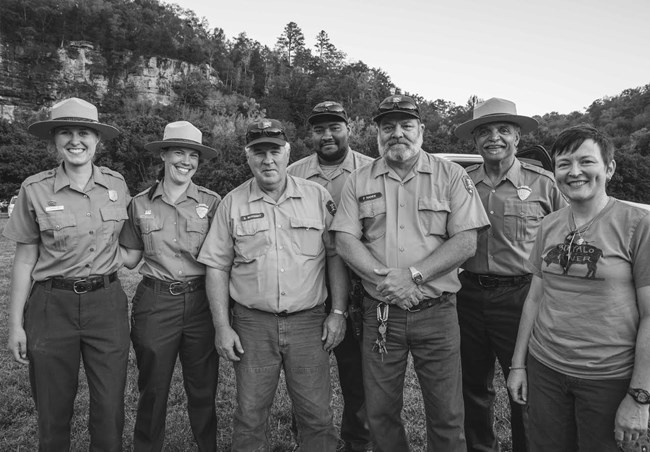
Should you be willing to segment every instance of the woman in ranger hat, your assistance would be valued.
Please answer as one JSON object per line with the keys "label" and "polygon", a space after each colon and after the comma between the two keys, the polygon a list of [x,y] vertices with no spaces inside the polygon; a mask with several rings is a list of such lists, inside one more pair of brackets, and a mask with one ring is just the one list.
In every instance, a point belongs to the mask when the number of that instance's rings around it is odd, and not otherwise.
{"label": "woman in ranger hat", "polygon": [[120,244],[124,247],[127,267],[134,268],[144,253],[144,260],[139,272],[144,276],[133,297],[131,337],[136,354],[139,373],[138,385],[140,393],[134,436],[134,451],[160,451],[163,447],[167,401],[170,384],[176,360],[179,355],[182,366],[191,427],[200,451],[216,451],[216,414],[214,402],[216,393],[218,365],[218,356],[214,347],[214,331],[205,288],[205,266],[196,260],[220,200],[219,194],[193,184],[192,180],[201,159],[209,159],[217,156],[217,151],[202,144],[202,133],[187,120],[168,124],[165,128],[163,140],[146,144],[145,149],[158,153],[164,164],[159,179],[153,186],[134,197],[129,207],[129,219],[120,237]]}
{"label": "woman in ranger hat", "polygon": [[62,161],[59,167],[27,178],[22,184],[13,214],[4,231],[5,237],[16,242],[10,297],[8,346],[16,361],[29,365],[30,383],[38,415],[39,451],[62,451],[70,449],[70,425],[77,388],[80,358],[84,364],[90,394],[90,450],[121,451],[124,419],[124,393],[129,348],[127,298],[116,275],[122,263],[118,238],[124,222],[130,197],[125,181],[119,173],[92,164],[100,140],[114,138],[120,133],[115,127],[98,122],[97,107],[81,99],[71,98],[55,104],[51,110],[51,119],[34,123],[27,128],[29,132],[52,143]]}

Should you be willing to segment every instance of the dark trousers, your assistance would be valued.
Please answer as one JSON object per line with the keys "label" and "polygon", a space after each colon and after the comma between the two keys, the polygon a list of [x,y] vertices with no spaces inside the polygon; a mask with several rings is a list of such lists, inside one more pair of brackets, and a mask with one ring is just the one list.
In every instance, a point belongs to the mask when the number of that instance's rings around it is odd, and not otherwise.
{"label": "dark trousers", "polygon": [[341,424],[340,437],[352,451],[364,451],[370,442],[370,434],[368,429],[362,373],[361,343],[355,338],[353,328],[348,319],[346,333],[344,339],[334,350],[337,363],[339,379],[344,405]]}
{"label": "dark trousers", "polygon": [[31,389],[38,414],[39,438],[39,450],[57,452],[70,450],[70,424],[73,413],[74,400],[77,393],[80,360],[83,360],[89,390],[90,406],[89,421],[90,451],[121,451],[124,420],[124,393],[129,350],[127,298],[118,279],[104,288],[83,294],[76,294],[72,291],[63,289],[53,289],[50,282],[36,283],[25,308],[24,322],[27,339]]}
{"label": "dark trousers", "polygon": [[168,394],[177,356],[181,361],[185,391],[187,396],[189,420],[199,451],[215,451],[217,422],[215,407],[215,401],[218,371],[218,358],[214,345],[215,334],[205,290],[172,296],[169,292],[146,287],[140,282],[133,300],[131,337],[136,355],[139,372],[138,385],[140,393],[134,435],[134,451],[159,451],[163,449]]}
{"label": "dark trousers", "polygon": [[[529,289],[530,283],[509,287],[483,288],[474,280],[469,278],[461,271],[460,280],[463,288],[457,293],[457,306],[461,335],[461,349],[463,380],[463,395],[465,407],[465,429],[468,451],[498,451],[499,447],[494,430],[494,409],[495,391],[494,386],[495,360],[497,358],[507,380],[516,340],[522,308]],[[526,452],[525,409],[510,399],[513,452]]]}

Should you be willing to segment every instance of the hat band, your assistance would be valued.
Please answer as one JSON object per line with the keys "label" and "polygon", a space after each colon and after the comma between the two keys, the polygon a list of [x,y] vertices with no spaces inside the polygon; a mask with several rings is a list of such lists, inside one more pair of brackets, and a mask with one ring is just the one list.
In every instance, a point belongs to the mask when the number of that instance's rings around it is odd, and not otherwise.
{"label": "hat band", "polygon": [[77,117],[60,117],[58,118],[54,118],[50,120],[55,121],[69,121],[86,122],[95,123],[99,124],[99,121],[92,119]]}
{"label": "hat band", "polygon": [[181,142],[198,145],[202,145],[202,144],[194,140],[181,138],[167,138],[162,140],[164,141],[162,142],[170,141]]}
{"label": "hat band", "polygon": [[502,116],[519,116],[515,113],[504,113],[500,112],[502,113],[491,113],[482,115],[478,117],[472,118],[475,119],[480,119],[485,117]]}

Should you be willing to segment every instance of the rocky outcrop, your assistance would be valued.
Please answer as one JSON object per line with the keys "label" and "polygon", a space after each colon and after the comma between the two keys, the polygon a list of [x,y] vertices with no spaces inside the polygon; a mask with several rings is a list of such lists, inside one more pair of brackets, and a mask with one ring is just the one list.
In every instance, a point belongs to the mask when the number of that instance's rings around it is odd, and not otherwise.
{"label": "rocky outcrop", "polygon": [[55,101],[72,93],[86,92],[90,97],[102,100],[108,93],[127,92],[137,101],[146,101],[156,104],[169,105],[175,98],[174,85],[190,77],[199,77],[217,87],[220,83],[217,74],[209,65],[197,66],[181,61],[167,58],[134,56],[129,53],[123,53],[115,57],[116,61],[108,63],[105,56],[89,41],[72,41],[57,49],[55,53],[38,56],[44,60],[41,64],[48,64],[52,69],[37,71],[30,62],[29,50],[18,46],[9,47],[0,43],[0,117],[12,122],[18,113],[24,111],[35,111],[48,106]]}

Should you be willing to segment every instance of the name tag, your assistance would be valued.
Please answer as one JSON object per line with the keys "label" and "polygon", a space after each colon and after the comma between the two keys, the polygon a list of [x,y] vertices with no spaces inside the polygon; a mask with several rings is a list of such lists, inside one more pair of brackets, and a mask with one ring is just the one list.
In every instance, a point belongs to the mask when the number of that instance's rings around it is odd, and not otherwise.
{"label": "name tag", "polygon": [[64,206],[62,205],[58,205],[54,206],[47,206],[45,209],[46,212],[60,211],[64,210]]}
{"label": "name tag", "polygon": [[358,198],[360,203],[377,199],[382,198],[382,194],[379,192],[371,194],[361,196]]}
{"label": "name tag", "polygon": [[264,213],[254,213],[252,214],[241,216],[241,221],[247,221],[264,217]]}

